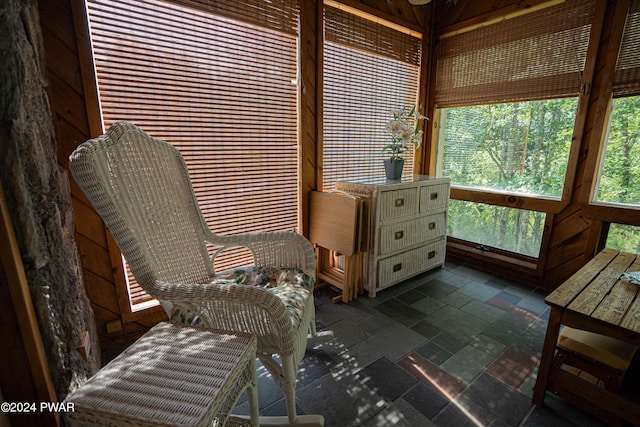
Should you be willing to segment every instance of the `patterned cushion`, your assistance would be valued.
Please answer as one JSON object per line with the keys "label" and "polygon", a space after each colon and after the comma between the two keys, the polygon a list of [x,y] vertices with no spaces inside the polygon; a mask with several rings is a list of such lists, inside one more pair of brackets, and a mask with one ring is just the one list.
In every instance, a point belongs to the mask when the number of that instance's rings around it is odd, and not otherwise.
{"label": "patterned cushion", "polygon": [[260,286],[267,288],[272,288],[284,285],[296,284],[305,288],[310,291],[313,290],[314,283],[313,274],[303,269],[297,268],[259,267],[250,266],[226,271],[216,274],[213,280],[218,281],[222,280],[229,281],[238,284]]}
{"label": "patterned cushion", "polygon": [[297,329],[301,322],[305,305],[311,292],[301,286],[294,284],[286,284],[273,288],[268,288],[268,291],[281,299],[285,306],[290,319],[291,319],[294,330]]}
{"label": "patterned cushion", "polygon": [[[313,289],[314,284],[313,273],[298,268],[254,267],[247,267],[224,271],[215,275],[212,282],[217,283],[230,283],[263,287],[283,301],[292,324],[295,330],[300,325],[305,305]],[[199,324],[200,320],[196,314],[187,309],[175,304],[168,304],[165,308],[169,316],[170,321],[192,325]]]}

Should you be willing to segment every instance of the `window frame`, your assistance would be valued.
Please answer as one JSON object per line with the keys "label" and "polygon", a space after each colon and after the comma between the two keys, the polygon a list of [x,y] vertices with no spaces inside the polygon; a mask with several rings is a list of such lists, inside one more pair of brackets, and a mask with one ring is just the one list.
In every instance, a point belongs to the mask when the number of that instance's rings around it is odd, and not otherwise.
{"label": "window frame", "polygon": [[[611,117],[613,99],[617,92],[621,97],[630,90],[626,85],[617,89],[615,80],[611,85],[607,86],[592,108],[602,113],[593,117],[593,125],[587,147],[589,153],[595,153],[588,156],[582,183],[582,189],[578,196],[580,205],[588,217],[602,224],[599,238],[598,249],[604,247],[608,227],[607,223],[615,223],[640,226],[640,206],[636,207],[605,202],[599,202],[595,200],[597,192],[598,176],[604,156],[608,127]],[[630,14],[636,13],[636,20],[640,15],[640,0],[631,0],[625,3],[628,8],[624,11],[621,6],[617,8],[613,19],[619,25],[612,25],[612,31],[608,41],[609,45],[621,47],[624,41],[627,20]],[[621,50],[602,47],[607,50],[604,60],[605,64],[601,73],[615,79],[619,57]],[[640,94],[640,84],[636,84],[635,88],[631,89],[633,93]]]}
{"label": "window frame", "polygon": [[[550,244],[550,231],[553,227],[554,217],[564,211],[572,202],[574,189],[581,153],[581,142],[585,133],[586,117],[583,112],[588,109],[590,88],[587,83],[584,83],[578,94],[578,106],[573,131],[563,189],[560,199],[541,196],[532,196],[515,192],[479,189],[456,185],[452,183],[449,198],[453,199],[542,212],[546,213],[545,228],[541,244],[540,257],[532,258],[525,255],[493,248],[489,252],[476,248],[476,243],[448,237],[448,247],[458,252],[470,254],[479,258],[491,258],[518,271],[539,274],[543,273],[546,261],[546,253]],[[606,3],[596,2],[591,24],[586,52],[586,60],[581,75],[583,82],[591,82],[595,73],[595,54],[598,50],[605,14]],[[442,152],[442,141],[440,137],[441,111],[435,100],[432,100],[432,119],[429,132],[429,152],[433,160],[429,166],[429,173],[435,174],[440,168]],[[462,32],[468,32],[487,25],[517,17],[554,5],[553,3],[543,3],[537,7],[504,15],[480,24],[475,23],[464,27],[457,24],[439,30],[435,37],[446,37]],[[436,65],[432,63],[432,73],[437,69]]]}

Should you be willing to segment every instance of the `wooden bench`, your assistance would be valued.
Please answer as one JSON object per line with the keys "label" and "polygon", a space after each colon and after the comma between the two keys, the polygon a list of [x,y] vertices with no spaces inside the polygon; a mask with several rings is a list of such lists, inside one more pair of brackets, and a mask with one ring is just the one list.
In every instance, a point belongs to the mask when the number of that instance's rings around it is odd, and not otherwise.
{"label": "wooden bench", "polygon": [[[628,366],[636,347],[640,345],[640,287],[624,277],[625,272],[640,271],[640,258],[636,255],[606,248],[544,299],[551,308],[538,375],[534,389],[533,402],[542,406],[547,389],[552,391],[564,399],[583,408],[588,412],[613,425],[619,425],[622,418],[636,425],[640,425],[640,404],[618,394],[620,378]],[[590,373],[597,381],[586,380],[584,375],[575,375],[579,371]]]}

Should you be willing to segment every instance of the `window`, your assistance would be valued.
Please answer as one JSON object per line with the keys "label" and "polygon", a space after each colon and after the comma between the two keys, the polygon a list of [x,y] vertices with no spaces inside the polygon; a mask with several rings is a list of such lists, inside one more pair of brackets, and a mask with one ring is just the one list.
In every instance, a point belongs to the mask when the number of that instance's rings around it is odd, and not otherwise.
{"label": "window", "polygon": [[[336,181],[363,178],[385,178],[381,150],[390,141],[385,131],[385,125],[395,110],[416,105],[417,99],[421,52],[421,41],[418,34],[407,34],[368,19],[329,5],[325,2],[324,30],[323,95],[323,146],[322,185],[324,190],[333,189]],[[405,153],[404,177],[410,175],[413,169],[413,152]]]}
{"label": "window", "polygon": [[458,239],[478,243],[480,248],[487,246],[538,258],[546,216],[545,213],[456,200],[450,200],[449,207],[448,235]]}
{"label": "window", "polygon": [[[103,120],[105,128],[118,119],[131,121],[155,137],[169,142],[177,147],[185,158],[200,206],[211,229],[218,234],[231,234],[259,230],[264,231],[295,230],[298,223],[298,202],[297,51],[298,3],[294,0],[201,1],[197,0],[88,0],[88,8]],[[231,252],[216,268],[222,269],[249,263],[249,255],[246,251]],[[130,276],[132,303],[141,303],[150,298],[138,290]]]}
{"label": "window", "polygon": [[610,204],[615,204],[636,208],[640,208],[640,1],[634,0],[631,4],[624,31],[613,81],[613,99],[609,119],[609,125],[605,136],[599,174],[594,197],[595,201]]}
{"label": "window", "polygon": [[622,224],[610,224],[609,227],[605,247],[636,254],[640,253],[640,227]]}
{"label": "window", "polygon": [[640,96],[613,99],[608,131],[606,135],[604,155],[601,165],[596,200],[602,202],[629,205],[640,207]]}
{"label": "window", "polygon": [[[558,201],[562,198],[579,94],[582,87],[581,72],[585,63],[594,7],[593,1],[541,5],[528,12],[489,24],[441,35],[436,46],[437,66],[434,96],[438,114],[438,172],[451,178],[452,198],[449,214],[449,236],[536,258],[539,254],[546,212],[495,205],[502,199],[490,195],[498,193],[516,194],[521,198]],[[482,203],[485,199],[493,204]]]}
{"label": "window", "polygon": [[522,193],[535,196],[561,197],[568,159],[577,104],[577,98],[545,100],[442,109],[441,114],[441,134],[439,138],[443,147],[441,165],[443,174],[449,176],[455,185]]}

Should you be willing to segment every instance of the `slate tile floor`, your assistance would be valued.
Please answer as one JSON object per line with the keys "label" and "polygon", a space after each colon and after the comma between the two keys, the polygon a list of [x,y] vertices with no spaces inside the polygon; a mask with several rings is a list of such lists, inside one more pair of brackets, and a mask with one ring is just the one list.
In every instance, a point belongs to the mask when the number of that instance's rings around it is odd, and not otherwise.
{"label": "slate tile floor", "polygon": [[[601,422],[548,393],[543,408],[535,408],[531,401],[549,310],[543,301],[546,291],[524,286],[448,262],[445,268],[429,272],[381,292],[374,299],[363,296],[348,304],[333,304],[330,299],[337,294],[331,287],[316,292],[316,314],[319,330],[330,329],[336,334],[333,341],[308,347],[298,375],[297,398],[298,411],[302,414],[323,414],[326,427],[365,426],[497,426],[551,427],[558,426],[603,426]],[[258,370],[261,415],[282,415],[286,413],[281,392],[260,364]],[[246,401],[235,409],[241,414],[246,408]]]}

